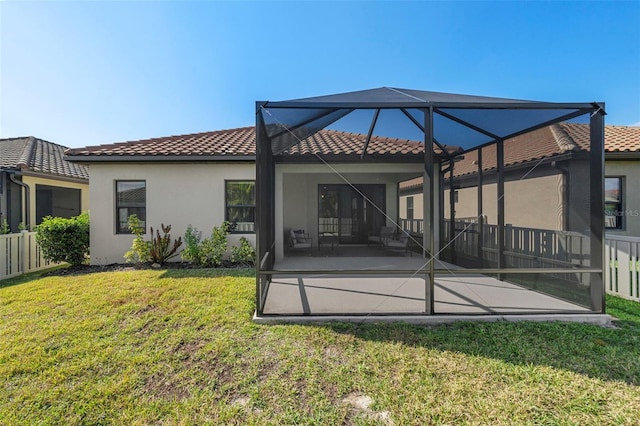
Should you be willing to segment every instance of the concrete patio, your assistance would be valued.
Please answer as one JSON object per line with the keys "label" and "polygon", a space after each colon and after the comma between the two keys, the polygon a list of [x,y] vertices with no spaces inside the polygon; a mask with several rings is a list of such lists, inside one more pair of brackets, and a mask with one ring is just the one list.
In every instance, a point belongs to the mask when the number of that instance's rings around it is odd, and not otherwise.
{"label": "concrete patio", "polygon": [[[392,321],[397,320],[426,323],[436,323],[464,319],[492,321],[514,319],[553,320],[565,320],[606,324],[610,321],[610,316],[591,314],[587,308],[484,275],[476,274],[470,275],[456,274],[460,267],[436,260],[435,269],[446,269],[451,272],[436,275],[435,286],[435,315],[420,315],[425,313],[425,280],[423,275],[378,274],[374,275],[359,274],[327,275],[323,274],[289,275],[273,275],[265,303],[264,316],[255,319],[262,322],[290,320],[294,322],[325,321],[333,319],[359,321],[366,315],[368,320]],[[410,257],[287,257],[275,264],[274,269],[282,271],[309,270],[320,271],[359,270],[368,271],[403,270],[418,270],[427,262],[418,255]]]}

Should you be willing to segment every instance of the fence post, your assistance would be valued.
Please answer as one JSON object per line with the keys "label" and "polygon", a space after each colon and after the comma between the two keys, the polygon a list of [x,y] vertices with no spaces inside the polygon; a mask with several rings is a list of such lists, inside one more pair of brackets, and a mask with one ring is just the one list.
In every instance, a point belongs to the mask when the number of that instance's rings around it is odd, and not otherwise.
{"label": "fence post", "polygon": [[27,230],[21,230],[20,233],[19,243],[20,263],[20,272],[24,274],[29,270],[29,265],[30,241]]}

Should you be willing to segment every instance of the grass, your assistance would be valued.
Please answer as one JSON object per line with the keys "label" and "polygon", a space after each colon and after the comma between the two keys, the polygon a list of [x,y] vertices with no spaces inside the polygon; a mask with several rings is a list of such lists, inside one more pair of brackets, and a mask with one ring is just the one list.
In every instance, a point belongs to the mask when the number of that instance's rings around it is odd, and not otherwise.
{"label": "grass", "polygon": [[250,320],[254,309],[254,271],[178,270],[159,271],[142,270],[90,274],[79,276],[29,276],[0,282],[0,425],[45,424],[111,424],[356,424],[552,424],[599,425],[640,424],[640,304],[612,297],[608,298],[609,312],[620,319],[616,328],[560,323],[462,323],[433,327],[393,324],[256,325]]}

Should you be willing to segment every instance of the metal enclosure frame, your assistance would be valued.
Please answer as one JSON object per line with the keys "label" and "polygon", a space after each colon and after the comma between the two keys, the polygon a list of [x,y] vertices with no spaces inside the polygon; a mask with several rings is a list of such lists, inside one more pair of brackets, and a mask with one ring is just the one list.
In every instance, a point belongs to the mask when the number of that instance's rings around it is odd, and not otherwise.
{"label": "metal enclosure frame", "polygon": [[[491,140],[466,150],[497,144],[497,178],[498,260],[496,268],[468,269],[465,273],[498,274],[531,274],[544,272],[589,273],[591,277],[590,287],[591,313],[605,313],[605,305],[603,281],[604,252],[603,248],[604,226],[604,102],[574,103],[555,103],[502,99],[388,88],[280,102],[256,102],[256,236],[257,240],[256,293],[256,314],[262,316],[272,274],[323,273],[327,271],[274,271],[275,225],[275,167],[280,153],[296,143],[291,136],[300,141],[355,110],[363,109],[374,110],[374,117],[362,154],[363,158],[380,110],[399,109],[424,132],[424,182],[423,189],[424,211],[429,213],[429,220],[425,222],[424,246],[431,253],[435,252],[435,224],[434,203],[436,199],[442,200],[442,186],[436,187],[434,176],[434,149],[439,148],[446,154],[446,147],[434,137],[434,117],[439,116],[486,136]],[[504,253],[505,208],[504,203],[504,140],[547,126],[587,114],[590,114],[590,171],[590,251],[591,261],[589,267],[557,269],[505,268]],[[470,109],[480,114],[507,114],[514,111],[529,111],[522,126],[504,135],[467,121],[456,114]],[[425,315],[434,314],[434,287],[436,270],[434,261],[430,261],[422,272],[426,278],[425,293]],[[304,118],[292,124],[279,122],[267,123],[265,112],[272,118],[285,109],[288,113],[300,111]],[[478,149],[478,182],[482,186],[482,154]],[[410,109],[423,112],[423,124],[406,111]],[[554,117],[540,113],[540,119],[530,117],[541,111],[558,111]],[[334,272],[344,275],[362,273],[358,271],[341,270]],[[482,191],[478,191],[478,212],[482,209]],[[416,271],[384,271],[403,273]],[[449,164],[453,171],[454,162]],[[372,276],[376,271],[369,271]]]}

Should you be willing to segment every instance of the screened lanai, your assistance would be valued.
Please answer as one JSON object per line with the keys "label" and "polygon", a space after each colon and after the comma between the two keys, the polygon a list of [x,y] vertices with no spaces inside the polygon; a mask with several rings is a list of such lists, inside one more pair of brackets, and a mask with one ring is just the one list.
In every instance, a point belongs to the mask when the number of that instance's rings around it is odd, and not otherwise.
{"label": "screened lanai", "polygon": [[604,105],[600,103],[551,103],[432,92],[383,87],[377,89],[285,101],[256,102],[256,224],[258,261],[256,291],[257,316],[261,318],[291,316],[408,316],[425,318],[445,315],[591,315],[604,314],[603,263],[604,204],[603,173]]}

